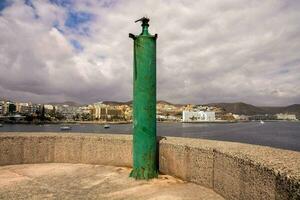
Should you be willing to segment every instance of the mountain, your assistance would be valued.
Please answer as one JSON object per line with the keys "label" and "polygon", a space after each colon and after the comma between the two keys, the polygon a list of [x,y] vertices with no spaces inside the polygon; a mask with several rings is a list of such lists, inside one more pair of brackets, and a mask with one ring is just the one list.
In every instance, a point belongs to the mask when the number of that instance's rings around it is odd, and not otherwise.
{"label": "mountain", "polygon": [[104,101],[101,103],[108,105],[116,106],[117,105],[131,105],[132,103],[132,101],[123,102],[113,101]]}
{"label": "mountain", "polygon": [[[101,103],[114,106],[115,105],[132,105],[132,100],[130,101],[125,102],[111,101],[104,101]],[[157,100],[157,104],[173,105],[176,106],[183,106],[183,104],[174,104],[167,101],[161,100]]]}
{"label": "mountain", "polygon": [[170,105],[175,105],[167,101],[161,100],[157,100],[157,104],[161,104]]}
{"label": "mountain", "polygon": [[250,115],[261,114],[265,114],[265,112],[262,108],[254,106],[250,104],[247,104],[242,102],[239,102],[235,103],[214,103],[208,104],[208,106],[212,106],[224,108],[225,112],[228,112],[236,114]]}
{"label": "mountain", "polygon": [[45,104],[57,105],[55,106],[62,105],[77,106],[81,106],[82,105],[76,102],[70,101],[66,101],[64,102],[50,102]]}
{"label": "mountain", "polygon": [[285,107],[285,111],[288,112],[296,112],[300,113],[300,104],[295,104]]}
{"label": "mountain", "polygon": [[235,103],[215,103],[207,104],[208,106],[212,106],[219,107],[223,108],[225,112],[230,112],[230,113],[247,115],[266,114],[272,114],[283,113],[296,114],[297,118],[299,118],[300,116],[300,104],[295,104],[287,106],[275,107],[260,107],[249,104],[247,104],[242,102],[239,102]]}
{"label": "mountain", "polygon": [[0,97],[0,101],[8,101],[10,100],[4,97]]}
{"label": "mountain", "polygon": [[185,104],[175,104],[167,101],[161,100],[157,100],[157,104],[174,105],[172,106],[179,107],[187,105]]}
{"label": "mountain", "polygon": [[290,105],[285,107],[260,107],[262,108],[267,112],[270,114],[282,113],[286,113],[295,114],[297,117],[297,119],[300,119],[300,104],[292,104],[294,105]]}

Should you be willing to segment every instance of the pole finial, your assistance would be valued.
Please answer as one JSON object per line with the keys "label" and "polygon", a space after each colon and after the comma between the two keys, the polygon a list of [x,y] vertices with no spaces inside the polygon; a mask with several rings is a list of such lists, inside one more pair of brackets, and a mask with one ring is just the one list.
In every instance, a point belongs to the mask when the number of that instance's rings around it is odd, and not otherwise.
{"label": "pole finial", "polygon": [[150,19],[146,17],[143,17],[139,19],[134,22],[136,23],[140,21],[142,22],[142,26],[141,24],[142,28],[142,32],[141,35],[149,35],[148,29],[149,25],[148,23],[150,20]]}
{"label": "pole finial", "polygon": [[147,25],[149,26],[148,21],[149,23],[150,19],[146,17],[143,17],[139,19],[134,22],[136,23],[140,21],[142,22],[142,26]]}

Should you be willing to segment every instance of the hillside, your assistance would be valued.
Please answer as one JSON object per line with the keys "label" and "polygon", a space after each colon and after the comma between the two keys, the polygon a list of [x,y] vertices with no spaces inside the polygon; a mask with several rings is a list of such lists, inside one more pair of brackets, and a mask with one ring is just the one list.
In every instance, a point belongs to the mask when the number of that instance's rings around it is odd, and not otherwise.
{"label": "hillside", "polygon": [[113,101],[104,101],[101,103],[108,105],[114,106],[121,105],[131,105],[132,103],[132,101],[123,102]]}
{"label": "hillside", "polygon": [[233,114],[247,115],[264,114],[265,114],[265,112],[262,108],[254,106],[250,104],[248,104],[241,102],[237,102],[239,103],[214,103],[208,104],[208,106],[212,106],[224,108],[225,112],[235,113]]}
{"label": "hillside", "polygon": [[0,97],[0,101],[7,101],[7,99],[3,97]]}
{"label": "hillside", "polygon": [[272,114],[283,113],[296,114],[297,118],[300,118],[300,104],[295,104],[283,107],[284,106],[278,107],[260,107],[249,104],[243,103],[244,102],[239,102],[237,103],[212,103],[207,105],[212,106],[214,106],[223,108],[226,112],[230,112],[230,113],[247,115],[266,114]]}
{"label": "hillside", "polygon": [[262,108],[268,113],[272,114],[281,113],[285,113],[296,114],[298,120],[299,118],[300,120],[300,104],[292,104],[294,105],[290,105],[285,107],[260,107]]}
{"label": "hillside", "polygon": [[[132,104],[132,100],[130,101],[125,102],[113,101],[105,101],[101,102],[104,104],[111,105],[113,106],[114,105],[130,105]],[[174,104],[167,101],[161,100],[157,100],[157,104],[173,105],[176,106],[183,106],[180,104]]]}
{"label": "hillside", "polygon": [[62,105],[77,106],[81,106],[82,105],[76,102],[70,101],[67,101],[63,102],[50,102],[45,104],[55,105],[59,105],[57,106]]}

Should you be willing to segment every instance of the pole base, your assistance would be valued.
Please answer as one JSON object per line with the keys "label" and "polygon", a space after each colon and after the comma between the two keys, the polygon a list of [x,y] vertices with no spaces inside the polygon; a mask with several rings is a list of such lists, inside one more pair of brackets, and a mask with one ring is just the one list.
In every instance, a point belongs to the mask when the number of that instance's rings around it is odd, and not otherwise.
{"label": "pole base", "polygon": [[137,180],[148,180],[153,178],[157,178],[158,176],[158,171],[156,170],[150,169],[138,168],[134,168],[131,172],[129,176],[130,177],[135,178]]}

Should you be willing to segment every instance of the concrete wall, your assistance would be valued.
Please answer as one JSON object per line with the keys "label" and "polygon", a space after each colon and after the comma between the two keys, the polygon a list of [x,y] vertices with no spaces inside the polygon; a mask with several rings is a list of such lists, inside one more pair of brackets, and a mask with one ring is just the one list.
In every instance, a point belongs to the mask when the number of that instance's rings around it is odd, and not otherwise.
{"label": "concrete wall", "polygon": [[[159,153],[160,167],[160,172],[175,176],[187,181],[193,182],[213,189],[227,199],[289,199],[300,200],[300,152],[289,151],[253,145],[197,139],[179,138],[169,137],[160,141]],[[131,136],[125,135],[110,135],[55,133],[0,133],[0,165],[55,162],[60,163],[80,163],[97,164],[132,167],[132,140]]]}
{"label": "concrete wall", "polygon": [[300,153],[292,151],[278,149],[267,147],[237,143],[197,139],[167,138],[167,140],[162,140],[160,146],[160,171],[180,178],[184,180],[196,183],[211,188],[215,191],[223,196],[227,199],[268,199],[284,199],[289,199],[300,200]]}
{"label": "concrete wall", "polygon": [[118,166],[123,166],[132,167],[132,142],[130,136],[116,135],[75,134],[64,134],[50,133],[46,134],[42,133],[38,134],[14,134],[13,135],[9,134],[0,134],[0,165],[22,164],[35,163],[49,163],[53,162],[58,163],[75,163],[98,164]]}

